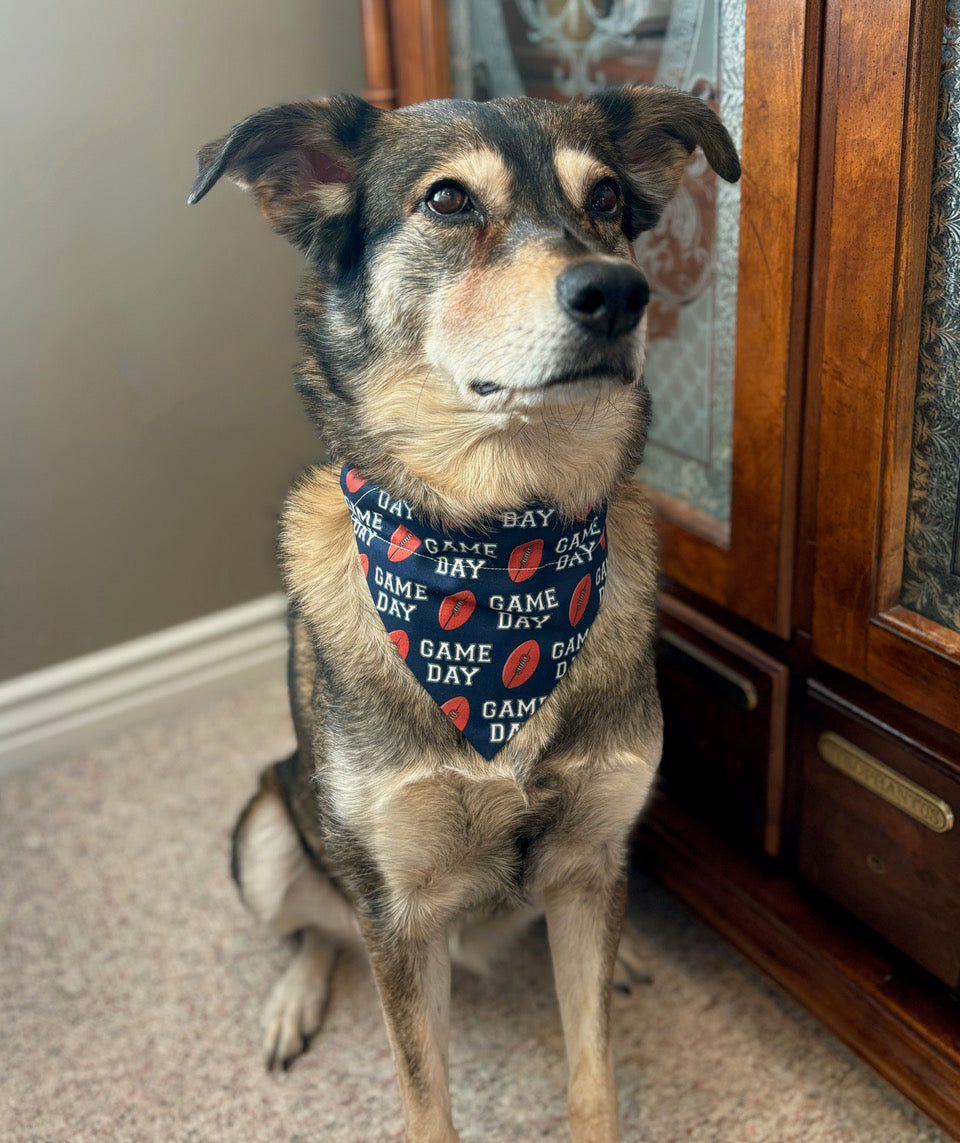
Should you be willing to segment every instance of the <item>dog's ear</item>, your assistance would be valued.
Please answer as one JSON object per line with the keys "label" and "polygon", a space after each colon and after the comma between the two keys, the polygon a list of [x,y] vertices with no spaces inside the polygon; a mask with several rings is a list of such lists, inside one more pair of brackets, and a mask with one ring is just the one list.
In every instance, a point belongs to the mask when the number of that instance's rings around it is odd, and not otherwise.
{"label": "dog's ear", "polygon": [[327,220],[348,213],[353,203],[352,181],[356,173],[358,154],[363,138],[381,112],[358,97],[345,95],[329,99],[281,105],[254,113],[222,138],[206,145],[198,154],[198,175],[187,202],[196,204],[224,174],[256,195],[262,213],[273,228],[307,253],[314,246],[320,226]]}
{"label": "dog's ear", "polygon": [[603,113],[614,147],[626,169],[637,206],[629,223],[637,232],[651,228],[679,185],[688,156],[699,144],[714,171],[728,182],[737,182],[741,172],[738,155],[728,132],[709,105],[695,96],[678,90],[662,87],[627,86],[602,92],[585,101],[582,107],[586,114],[593,115],[596,108]]}

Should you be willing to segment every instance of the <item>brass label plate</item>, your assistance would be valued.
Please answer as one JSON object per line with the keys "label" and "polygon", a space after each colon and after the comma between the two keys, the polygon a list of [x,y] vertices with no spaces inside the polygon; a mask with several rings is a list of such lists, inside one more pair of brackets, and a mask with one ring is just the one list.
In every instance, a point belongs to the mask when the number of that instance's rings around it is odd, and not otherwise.
{"label": "brass label plate", "polygon": [[828,731],[821,734],[818,741],[818,747],[821,758],[830,765],[925,826],[937,833],[947,833],[954,826],[954,815],[950,806],[941,799],[903,776],[835,733]]}

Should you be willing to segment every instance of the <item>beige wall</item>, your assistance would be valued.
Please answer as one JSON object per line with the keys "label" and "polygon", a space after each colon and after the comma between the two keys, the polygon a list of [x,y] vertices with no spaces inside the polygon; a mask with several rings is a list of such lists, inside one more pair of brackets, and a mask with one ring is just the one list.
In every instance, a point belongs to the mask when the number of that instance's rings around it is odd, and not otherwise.
{"label": "beige wall", "polygon": [[315,452],[314,439],[293,392],[290,371],[295,355],[290,311],[301,259],[267,228],[254,207],[233,185],[220,186],[197,207],[186,207],[196,149],[252,110],[283,99],[362,86],[356,0],[88,0],[82,3],[0,1],[0,367],[0,679],[101,648],[278,589],[273,554],[276,515],[289,479]]}

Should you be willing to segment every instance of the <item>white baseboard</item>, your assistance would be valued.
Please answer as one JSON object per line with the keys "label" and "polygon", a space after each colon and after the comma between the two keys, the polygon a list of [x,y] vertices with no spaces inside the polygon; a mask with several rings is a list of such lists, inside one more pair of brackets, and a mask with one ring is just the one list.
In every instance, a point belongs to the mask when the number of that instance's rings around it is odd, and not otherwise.
{"label": "white baseboard", "polygon": [[112,647],[0,683],[0,774],[67,751],[75,752],[108,733],[193,701],[193,696],[205,697],[257,678],[281,678],[287,645],[284,595],[276,593]]}

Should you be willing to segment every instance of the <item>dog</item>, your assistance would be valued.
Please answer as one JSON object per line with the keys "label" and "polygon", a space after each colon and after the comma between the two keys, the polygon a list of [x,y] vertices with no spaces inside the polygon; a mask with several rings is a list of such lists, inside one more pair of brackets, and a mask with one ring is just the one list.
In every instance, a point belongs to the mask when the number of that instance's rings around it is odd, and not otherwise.
{"label": "dog", "polygon": [[279,552],[290,603],[289,685],[297,751],[264,772],[234,831],[233,874],[248,910],[279,935],[299,934],[298,951],[265,1005],[264,1042],[269,1064],[289,1064],[319,1027],[337,948],[361,943],[372,966],[395,1060],[407,1138],[418,1143],[455,1142],[446,1069],[451,958],[481,971],[498,944],[545,913],[569,1067],[567,1108],[574,1143],[612,1143],[619,1138],[608,1017],[626,895],[626,845],[660,762],[662,727],[654,664],[657,565],[654,523],[633,473],[643,454],[650,410],[642,375],[648,287],[636,264],[632,242],[656,223],[698,144],[722,179],[739,178],[737,150],[713,110],[694,96],[663,88],[625,87],[566,106],[522,97],[479,103],[439,100],[386,112],[349,95],[258,111],[199,153],[194,203],[224,175],[253,192],[269,225],[303,251],[308,265],[296,311],[303,356],[296,384],[332,461],[303,473],[283,509]]}

